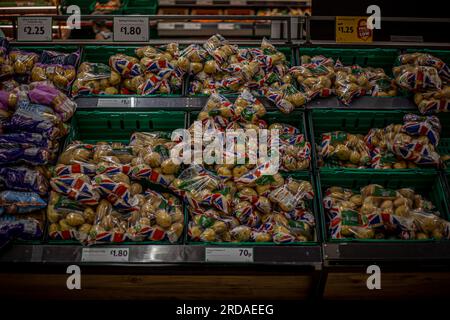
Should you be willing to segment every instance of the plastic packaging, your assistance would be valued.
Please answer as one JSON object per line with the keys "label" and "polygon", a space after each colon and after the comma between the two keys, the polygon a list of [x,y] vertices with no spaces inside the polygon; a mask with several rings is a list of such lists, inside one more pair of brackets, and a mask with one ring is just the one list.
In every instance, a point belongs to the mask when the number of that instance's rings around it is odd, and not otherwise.
{"label": "plastic packaging", "polygon": [[49,185],[47,179],[41,171],[37,169],[32,169],[27,167],[21,166],[22,167],[16,166],[18,167],[0,167],[0,184],[3,184],[5,188],[12,190],[23,191],[28,191],[35,192],[41,195],[46,195],[48,191]]}
{"label": "plastic packaging", "polygon": [[427,239],[434,238],[438,240],[448,236],[446,229],[447,222],[440,218],[432,203],[424,199],[412,189],[406,188],[395,190],[387,189],[380,185],[369,185],[364,187],[358,192],[338,187],[331,187],[326,190],[323,204],[327,214],[330,234],[333,239],[347,238],[370,239]]}
{"label": "plastic packaging", "polygon": [[335,67],[336,77],[335,84],[335,88],[336,94],[342,103],[346,105],[350,104],[353,99],[365,95],[370,88],[369,81],[364,69],[357,65],[351,66],[342,66],[338,60]]}
{"label": "plastic packaging", "polygon": [[74,81],[76,75],[76,71],[74,66],[70,65],[48,64],[36,63],[33,68],[31,72],[31,81],[44,81],[48,80],[52,82],[57,88],[64,91],[68,91],[72,82]]}
{"label": "plastic packaging", "polygon": [[28,213],[42,209],[46,208],[46,203],[37,193],[31,192],[9,191],[2,191],[0,194],[0,211],[1,211],[7,214],[19,214]]}
{"label": "plastic packaging", "polygon": [[39,84],[34,86],[34,87],[28,94],[31,103],[33,103],[51,106],[59,116],[63,122],[67,121],[72,117],[75,112],[76,108],[76,103],[69,99],[67,96],[57,89],[43,84]]}
{"label": "plastic packaging", "polygon": [[60,119],[50,107],[29,103],[23,100],[18,106],[11,118],[7,126],[10,132],[19,132],[17,133],[28,132],[39,133],[50,139],[54,139],[63,136],[65,133]]}
{"label": "plastic packaging", "polygon": [[356,135],[340,131],[336,131],[334,132],[326,133],[322,134],[322,139],[319,151],[319,156],[323,162],[319,165],[324,165],[354,167],[354,168],[371,166],[370,165],[371,160],[369,150],[365,143],[363,135]]}

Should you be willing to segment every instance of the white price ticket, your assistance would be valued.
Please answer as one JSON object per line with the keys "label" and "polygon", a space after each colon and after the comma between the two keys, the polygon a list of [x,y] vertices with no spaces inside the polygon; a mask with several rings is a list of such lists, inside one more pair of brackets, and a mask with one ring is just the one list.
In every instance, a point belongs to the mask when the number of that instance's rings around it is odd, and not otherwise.
{"label": "white price ticket", "polygon": [[196,0],[197,5],[211,5],[213,4],[213,0]]}
{"label": "white price ticket", "polygon": [[17,38],[18,41],[52,41],[52,17],[18,17],[18,21]]}
{"label": "white price ticket", "polygon": [[112,107],[110,108],[117,107],[132,107],[132,103],[131,98],[99,98],[97,101],[97,107]]}
{"label": "white price ticket", "polygon": [[214,247],[214,248],[210,247],[205,249],[205,262],[237,262],[252,263],[254,260],[253,248],[219,248]]}
{"label": "white price ticket", "polygon": [[133,42],[145,42],[149,40],[149,21],[148,17],[134,17],[128,16],[126,17],[114,17],[114,24],[113,33],[114,41]]}
{"label": "white price ticket", "polygon": [[116,247],[118,248],[82,248],[82,256],[81,261],[84,262],[129,262],[129,248]]}
{"label": "white price ticket", "polygon": [[234,30],[235,26],[235,24],[233,23],[219,23],[218,25],[218,29],[221,30]]}

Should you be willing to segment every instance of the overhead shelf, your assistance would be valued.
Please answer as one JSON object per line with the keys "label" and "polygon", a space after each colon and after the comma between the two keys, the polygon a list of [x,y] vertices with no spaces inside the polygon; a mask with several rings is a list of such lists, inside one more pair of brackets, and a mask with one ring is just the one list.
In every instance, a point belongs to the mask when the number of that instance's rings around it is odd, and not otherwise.
{"label": "overhead shelf", "polygon": [[261,0],[159,0],[159,7],[195,7],[204,6],[225,7],[229,7],[231,6],[235,7],[242,6],[255,8],[268,7],[311,7],[311,1],[279,0],[271,0],[267,1]]}

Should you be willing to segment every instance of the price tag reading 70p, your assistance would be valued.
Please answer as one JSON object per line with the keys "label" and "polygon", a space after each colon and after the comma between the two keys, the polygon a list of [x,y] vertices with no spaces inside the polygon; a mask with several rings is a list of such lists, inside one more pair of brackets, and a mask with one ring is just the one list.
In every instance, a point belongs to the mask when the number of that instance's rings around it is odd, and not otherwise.
{"label": "price tag reading 70p", "polygon": [[205,253],[205,262],[239,262],[252,263],[254,260],[253,248],[213,248],[209,247],[211,248],[206,248]]}
{"label": "price tag reading 70p", "polygon": [[126,17],[114,17],[114,22],[113,35],[114,41],[133,42],[145,42],[149,40],[149,21],[148,17],[132,17],[128,16]]}

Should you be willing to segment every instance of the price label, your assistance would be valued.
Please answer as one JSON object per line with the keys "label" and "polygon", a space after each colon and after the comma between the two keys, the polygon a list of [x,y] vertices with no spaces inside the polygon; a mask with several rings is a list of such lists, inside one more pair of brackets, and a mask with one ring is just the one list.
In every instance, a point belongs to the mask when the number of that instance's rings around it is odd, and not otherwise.
{"label": "price label", "polygon": [[17,41],[52,41],[52,17],[18,17]]}
{"label": "price label", "polygon": [[97,102],[97,107],[108,107],[112,108],[117,107],[131,107],[132,105],[131,98],[99,98]]}
{"label": "price label", "polygon": [[116,247],[118,248],[82,248],[82,257],[81,261],[84,262],[129,262],[129,248]]}
{"label": "price label", "polygon": [[336,42],[347,43],[358,43],[362,42],[364,43],[368,43],[373,41],[373,31],[367,28],[367,17],[341,17],[337,16],[336,19]]}
{"label": "price label", "polygon": [[176,28],[176,24],[174,23],[165,23],[159,22],[158,25],[158,29],[163,30],[174,30]]}
{"label": "price label", "polygon": [[218,25],[218,29],[221,30],[234,30],[235,25],[232,23],[219,23]]}
{"label": "price label", "polygon": [[246,5],[246,0],[230,0],[230,4],[233,5]]}
{"label": "price label", "polygon": [[159,0],[159,5],[175,5],[176,1],[174,0]]}
{"label": "price label", "polygon": [[199,5],[211,5],[213,4],[213,0],[196,0],[196,3]]}
{"label": "price label", "polygon": [[235,262],[252,263],[254,260],[253,248],[206,248],[205,253],[205,262]]}
{"label": "price label", "polygon": [[114,17],[114,41],[142,42],[145,42],[149,40],[149,19],[145,17],[132,17],[128,16],[126,17]]}
{"label": "price label", "polygon": [[184,29],[187,30],[200,30],[201,28],[201,23],[184,23]]}

